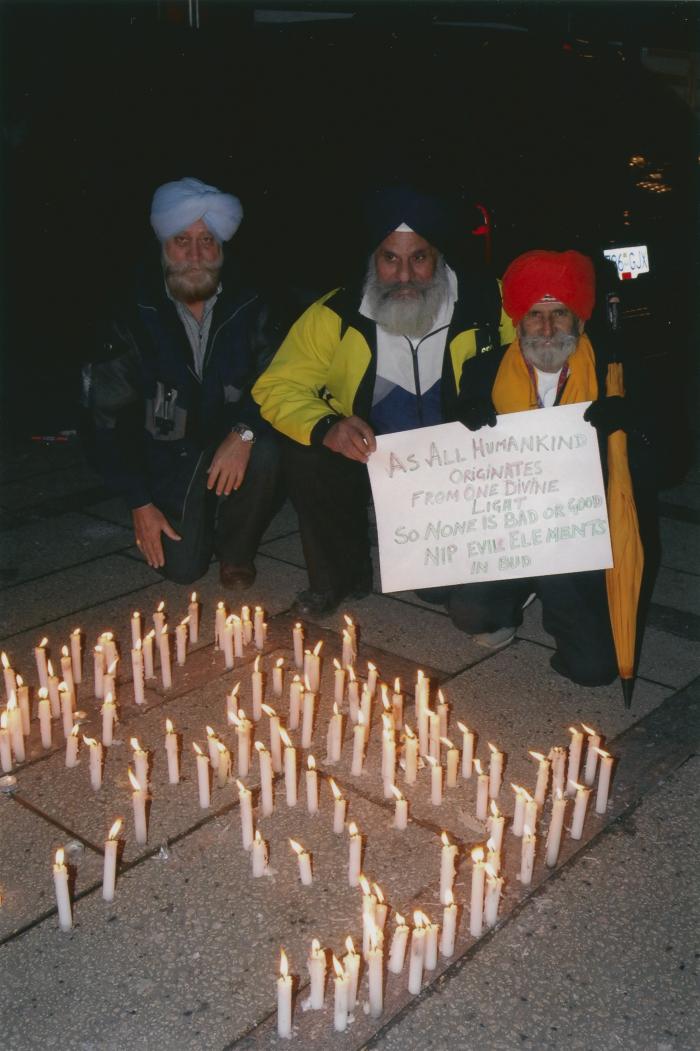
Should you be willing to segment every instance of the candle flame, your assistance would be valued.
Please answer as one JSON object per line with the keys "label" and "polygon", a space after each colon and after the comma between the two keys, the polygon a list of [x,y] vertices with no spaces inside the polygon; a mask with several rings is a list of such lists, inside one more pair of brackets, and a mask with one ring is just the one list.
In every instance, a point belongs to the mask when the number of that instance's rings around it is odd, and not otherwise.
{"label": "candle flame", "polygon": [[134,651],[139,654],[142,650],[143,646],[142,640],[140,637],[136,642],[135,646],[134,647]]}
{"label": "candle flame", "polygon": [[498,808],[494,800],[491,800],[490,805],[491,814],[494,819],[499,817],[500,815]]}
{"label": "candle flame", "polygon": [[469,733],[470,732],[467,726],[461,722],[459,720],[457,724],[461,732],[465,735]]}
{"label": "candle flame", "polygon": [[482,775],[482,769],[481,764],[479,759],[475,759],[473,762],[476,773],[480,776]]}
{"label": "candle flame", "polygon": [[345,945],[348,953],[354,956],[355,952],[354,944],[351,936],[347,936],[345,941]]}
{"label": "candle flame", "polygon": [[193,604],[197,602],[197,592],[193,591],[191,594],[190,600]]}
{"label": "candle flame", "polygon": [[17,707],[17,702],[16,697],[14,691],[10,695],[7,704],[7,711],[14,711]]}
{"label": "candle flame", "polygon": [[397,912],[395,914],[395,921],[397,926],[401,926],[405,925],[405,917]]}
{"label": "candle flame", "polygon": [[489,838],[486,845],[488,853],[494,853],[496,846],[495,840]]}
{"label": "candle flame", "polygon": [[352,618],[348,615],[344,613],[344,619],[346,623],[347,627],[351,629],[353,626],[353,622]]}
{"label": "candle flame", "polygon": [[347,669],[348,673],[349,679],[351,683],[355,683],[357,680],[354,668],[351,666]]}
{"label": "candle flame", "polygon": [[316,768],[316,763],[313,755],[309,755],[307,759],[307,766],[310,771],[314,771]]}
{"label": "candle flame", "polygon": [[320,941],[316,938],[313,938],[311,945],[311,956],[318,956],[321,951]]}
{"label": "candle flame", "polygon": [[484,852],[483,847],[478,847],[472,848],[471,855],[472,860],[475,864],[483,862],[484,858]]}
{"label": "candle flame", "polygon": [[159,604],[156,612],[161,613],[163,612],[165,608],[165,603],[163,599]]}
{"label": "candle flame", "polygon": [[53,676],[53,667],[50,658],[47,662],[47,668],[48,674],[49,676]]}
{"label": "candle flame", "polygon": [[426,755],[424,758],[430,765],[433,768],[437,768],[438,766],[437,760],[433,756]]}
{"label": "candle flame", "polygon": [[304,688],[306,692],[311,692],[310,681],[307,675],[305,675],[304,678]]}
{"label": "candle flame", "polygon": [[336,671],[342,671],[342,667],[340,663],[337,658],[333,658],[333,664]]}
{"label": "candle flame", "polygon": [[129,767],[128,772],[128,777],[134,791],[141,791],[142,787],[140,783],[133,773],[133,772]]}
{"label": "candle flame", "polygon": [[155,629],[153,628],[147,633],[146,637],[145,635],[146,640],[152,641],[155,637]]}
{"label": "candle flame", "polygon": [[182,627],[186,627],[189,623],[190,619],[189,615],[187,615],[181,620],[180,625]]}
{"label": "candle flame", "polygon": [[280,976],[285,979],[287,978],[288,974],[288,959],[283,947],[280,952]]}
{"label": "candle flame", "polygon": [[80,723],[75,723],[71,731],[70,736],[77,737],[80,730]]}
{"label": "candle flame", "polygon": [[524,824],[523,829],[523,834],[524,838],[533,837],[533,832],[529,825]]}
{"label": "candle flame", "polygon": [[166,718],[165,727],[166,725],[166,733],[171,734],[174,732],[174,727],[172,722],[170,718]]}
{"label": "candle flame", "polygon": [[441,832],[441,841],[445,847],[449,847],[451,844],[449,837],[446,831]]}
{"label": "candle flame", "polygon": [[391,710],[391,703],[388,697],[388,687],[384,682],[380,686],[381,698],[383,707],[387,710]]}
{"label": "candle flame", "polygon": [[223,757],[224,753],[227,753],[228,751],[224,743],[217,740],[216,745],[220,755]]}
{"label": "candle flame", "polygon": [[338,979],[344,979],[345,975],[344,969],[334,954],[333,953],[332,959],[335,972]]}
{"label": "candle flame", "polygon": [[231,690],[230,697],[232,701],[236,699],[240,689],[240,681],[238,681]]}
{"label": "candle flame", "polygon": [[399,789],[395,785],[391,785],[391,789],[394,796],[397,802],[403,800],[403,797]]}
{"label": "candle flame", "polygon": [[250,621],[250,609],[248,605],[243,605],[241,609],[241,619],[244,621]]}
{"label": "candle flame", "polygon": [[576,727],[571,726],[568,728],[570,733],[575,736],[575,735],[580,734],[580,730],[579,732]]}
{"label": "candle flame", "polygon": [[69,651],[68,647],[64,645],[61,650],[62,654],[63,657],[68,658],[69,656]]}
{"label": "candle flame", "polygon": [[271,718],[276,717],[276,711],[272,707],[267,704],[262,704],[261,707],[262,711]]}
{"label": "candle flame", "polygon": [[530,750],[528,754],[541,763],[546,761],[546,757],[541,753],[531,750]]}
{"label": "candle flame", "polygon": [[323,641],[322,640],[318,642],[314,648],[313,653],[314,656],[318,657],[320,653],[321,649],[323,645]]}
{"label": "candle flame", "polygon": [[449,739],[445,737],[440,737],[440,742],[446,746],[449,750],[453,750],[454,746],[453,742]]}
{"label": "candle flame", "polygon": [[358,882],[361,888],[362,892],[365,896],[370,896],[371,892],[369,882],[364,874],[360,874],[358,878]]}
{"label": "candle flame", "polygon": [[339,710],[337,702],[334,702],[333,707],[333,713],[334,717],[338,717],[340,714],[340,710]]}
{"label": "candle flame", "polygon": [[108,839],[112,840],[116,839],[123,823],[122,818],[117,818],[111,827],[108,834]]}
{"label": "candle flame", "polygon": [[438,703],[443,705],[447,702],[445,702],[445,698],[442,690],[440,688],[438,691]]}
{"label": "candle flame", "polygon": [[348,828],[348,832],[350,837],[354,837],[358,835],[358,827],[354,821],[349,823]]}
{"label": "candle flame", "polygon": [[262,838],[259,829],[256,829],[254,838],[256,843],[259,847],[262,842]]}
{"label": "candle flame", "polygon": [[304,853],[304,849],[300,843],[290,838],[289,839],[290,845],[296,854],[299,856]]}
{"label": "candle flame", "polygon": [[71,634],[76,636],[80,636],[82,630],[78,627],[71,632]]}
{"label": "candle flame", "polygon": [[415,733],[408,724],[405,724],[404,729],[405,736],[410,739],[415,739]]}
{"label": "candle flame", "polygon": [[162,638],[167,638],[168,632],[168,626],[166,623],[161,630],[160,633]]}
{"label": "candle flame", "polygon": [[235,623],[240,623],[240,618],[232,613],[226,617],[225,624],[228,628],[229,626],[232,630]]}
{"label": "candle flame", "polygon": [[383,904],[385,900],[383,893],[377,883],[373,883],[372,885],[374,893],[376,897],[379,904]]}
{"label": "candle flame", "polygon": [[581,793],[587,791],[584,786],[573,781],[569,781],[569,784],[575,789],[577,793]]}
{"label": "candle flame", "polygon": [[24,681],[22,676],[18,673],[16,676],[16,681],[18,688],[20,688],[24,685]]}
{"label": "candle flame", "polygon": [[236,783],[239,791],[239,794],[242,795],[249,791],[245,785],[238,779],[236,779]]}
{"label": "candle flame", "polygon": [[134,751],[140,751],[142,750],[139,743],[138,738],[132,737],[130,740],[130,745]]}
{"label": "candle flame", "polygon": [[0,729],[5,730],[7,729],[7,725],[8,721],[7,711],[3,711],[0,715]]}
{"label": "candle flame", "polygon": [[7,669],[10,667],[10,663],[4,650],[0,655],[0,660],[2,663],[3,668]]}
{"label": "candle flame", "polygon": [[511,783],[511,787],[516,794],[516,795],[520,795],[525,791],[522,787],[517,785],[513,783]]}
{"label": "candle flame", "polygon": [[293,747],[292,742],[287,731],[284,727],[280,727],[280,737],[285,747],[289,748]]}
{"label": "candle flame", "polygon": [[55,856],[55,862],[56,866],[63,866],[64,862],[65,854],[63,847],[57,849]]}
{"label": "candle flame", "polygon": [[602,749],[598,748],[594,749],[600,757],[603,758],[610,758],[610,753]]}
{"label": "candle flame", "polygon": [[254,666],[254,673],[257,674],[259,673],[260,663],[260,655],[259,655],[255,657]]}
{"label": "candle flame", "polygon": [[597,732],[592,728],[582,723],[581,725],[586,733],[591,736],[597,735]]}
{"label": "candle flame", "polygon": [[59,694],[64,694],[69,692],[66,682],[62,680],[58,685],[58,690]]}
{"label": "candle flame", "polygon": [[38,649],[39,648],[43,648],[47,646],[48,642],[48,639],[49,638],[45,637],[40,641]]}
{"label": "candle flame", "polygon": [[499,754],[498,750],[496,746],[489,742],[488,746],[491,751],[493,756],[494,755]]}
{"label": "candle flame", "polygon": [[487,875],[490,879],[497,879],[497,874],[496,870],[491,864],[487,862],[484,867]]}
{"label": "candle flame", "polygon": [[373,662],[369,661],[368,662],[368,672],[374,672],[377,670],[376,666]]}
{"label": "candle flame", "polygon": [[240,728],[240,721],[236,713],[229,709],[227,712],[227,719],[230,724],[235,726],[236,728]]}
{"label": "candle flame", "polygon": [[84,735],[83,740],[85,745],[91,748],[95,747],[98,743],[97,740]]}
{"label": "candle flame", "polygon": [[196,742],[193,742],[193,748],[197,755],[199,756],[203,755],[202,749],[200,747]]}
{"label": "candle flame", "polygon": [[413,914],[414,926],[419,929],[422,929],[424,925],[424,917],[422,911],[416,910]]}
{"label": "candle flame", "polygon": [[424,679],[424,673],[422,669],[418,669],[417,673],[416,682],[419,683]]}
{"label": "candle flame", "polygon": [[331,778],[329,778],[329,782],[334,798],[338,800],[342,799],[342,794],[334,780]]}
{"label": "candle flame", "polygon": [[284,659],[285,658],[281,657],[276,660],[275,665],[278,668],[282,668],[284,664]]}
{"label": "candle flame", "polygon": [[262,753],[267,751],[264,744],[260,741],[256,741],[254,747],[258,751],[260,756],[262,756]]}

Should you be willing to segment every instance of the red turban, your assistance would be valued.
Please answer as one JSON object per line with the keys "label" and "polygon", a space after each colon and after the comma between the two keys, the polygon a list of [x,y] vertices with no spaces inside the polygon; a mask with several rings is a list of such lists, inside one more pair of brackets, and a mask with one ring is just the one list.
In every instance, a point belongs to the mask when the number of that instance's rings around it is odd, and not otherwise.
{"label": "red turban", "polygon": [[562,252],[534,250],[522,254],[509,265],[503,277],[503,296],[504,308],[515,324],[537,303],[548,297],[563,303],[580,319],[589,320],[595,300],[595,278],[593,264],[587,256],[573,250]]}

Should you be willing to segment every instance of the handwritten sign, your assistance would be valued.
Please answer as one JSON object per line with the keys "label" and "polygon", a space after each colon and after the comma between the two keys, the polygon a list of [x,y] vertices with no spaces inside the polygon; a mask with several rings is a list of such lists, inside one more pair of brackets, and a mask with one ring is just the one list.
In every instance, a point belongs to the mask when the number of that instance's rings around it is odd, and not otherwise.
{"label": "handwritten sign", "polygon": [[606,568],[612,565],[607,510],[596,432],[582,417],[589,402],[499,416],[497,426],[471,432],[458,422],[381,436],[368,464],[378,528],[382,591],[388,592],[488,580],[536,576]]}

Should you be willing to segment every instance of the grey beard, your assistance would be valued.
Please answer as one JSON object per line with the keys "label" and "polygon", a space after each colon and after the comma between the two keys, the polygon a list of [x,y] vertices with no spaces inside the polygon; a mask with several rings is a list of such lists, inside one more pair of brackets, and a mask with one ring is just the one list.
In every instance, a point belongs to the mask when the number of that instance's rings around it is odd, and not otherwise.
{"label": "grey beard", "polygon": [[[391,334],[404,336],[410,339],[419,339],[429,332],[447,296],[449,287],[447,268],[441,256],[437,261],[433,279],[426,284],[416,281],[383,283],[377,277],[374,259],[370,259],[368,270],[363,291],[367,299],[371,313],[379,326]],[[411,289],[417,294],[408,298],[391,296],[398,289]]]}
{"label": "grey beard", "polygon": [[208,299],[215,293],[219,283],[219,277],[223,261],[221,257],[216,263],[200,263],[193,274],[193,266],[188,263],[173,263],[163,254],[162,260],[165,277],[170,291],[174,298],[185,303],[191,303],[202,302]]}
{"label": "grey beard", "polygon": [[520,333],[520,345],[524,356],[528,362],[540,371],[551,373],[559,371],[575,349],[578,341],[578,336],[573,334],[554,334],[550,340],[540,336],[525,336]]}

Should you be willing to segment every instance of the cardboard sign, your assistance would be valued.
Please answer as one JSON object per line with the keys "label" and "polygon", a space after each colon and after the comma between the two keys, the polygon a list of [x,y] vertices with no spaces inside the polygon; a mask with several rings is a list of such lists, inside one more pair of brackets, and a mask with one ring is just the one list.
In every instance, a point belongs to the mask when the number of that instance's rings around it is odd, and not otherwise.
{"label": "cardboard sign", "polygon": [[382,591],[388,592],[490,580],[536,576],[608,568],[612,563],[606,502],[596,432],[582,417],[589,402],[498,416],[498,425],[471,432],[458,422],[381,436],[368,464],[378,528]]}

